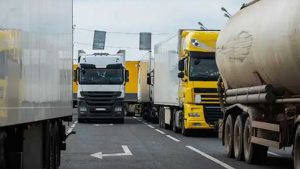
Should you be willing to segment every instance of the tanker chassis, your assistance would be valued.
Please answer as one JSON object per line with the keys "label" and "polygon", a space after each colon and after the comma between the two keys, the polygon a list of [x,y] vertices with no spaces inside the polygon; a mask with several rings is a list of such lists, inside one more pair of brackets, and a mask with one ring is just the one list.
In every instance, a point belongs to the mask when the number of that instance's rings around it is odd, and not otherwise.
{"label": "tanker chassis", "polygon": [[288,0],[284,1],[278,0],[261,0],[259,1],[254,1],[244,5],[242,9],[237,14],[230,18],[227,24],[218,37],[216,57],[217,63],[221,77],[218,84],[219,88],[219,94],[224,115],[222,140],[225,147],[225,152],[228,157],[234,157],[238,160],[244,160],[249,163],[258,163],[262,162],[266,159],[268,148],[271,147],[280,149],[289,146],[293,146],[294,168],[300,169],[300,74],[300,64],[299,60],[300,52],[300,20],[300,1],[296,0]]}

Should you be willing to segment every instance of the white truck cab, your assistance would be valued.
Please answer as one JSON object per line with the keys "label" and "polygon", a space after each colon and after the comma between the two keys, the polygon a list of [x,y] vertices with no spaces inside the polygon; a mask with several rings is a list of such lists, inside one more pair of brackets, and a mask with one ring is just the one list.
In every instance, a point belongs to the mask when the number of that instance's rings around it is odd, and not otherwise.
{"label": "white truck cab", "polygon": [[78,104],[78,121],[82,122],[85,120],[92,120],[115,119],[122,123],[124,122],[124,102],[123,104],[125,93],[125,84],[129,76],[128,71],[125,70],[125,57],[124,53],[120,53],[112,55],[105,53],[97,53],[93,54],[85,54],[80,56],[79,60],[77,73],[78,81],[78,90],[77,94]]}

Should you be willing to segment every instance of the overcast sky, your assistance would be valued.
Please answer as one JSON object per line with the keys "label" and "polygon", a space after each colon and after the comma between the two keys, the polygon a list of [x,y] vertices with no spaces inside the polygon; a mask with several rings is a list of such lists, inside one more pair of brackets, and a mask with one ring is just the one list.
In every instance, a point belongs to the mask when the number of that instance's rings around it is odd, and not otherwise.
{"label": "overcast sky", "polygon": [[[126,60],[139,60],[147,51],[138,51],[139,39],[139,32],[153,32],[152,41],[153,45],[172,36],[177,33],[178,29],[186,28],[193,29],[199,29],[198,21],[201,21],[208,29],[222,29],[227,20],[220,9],[223,5],[230,13],[235,14],[246,0],[74,0],[74,24],[76,26],[74,33],[74,55],[77,59],[77,49],[84,49],[87,53],[102,52],[115,53],[120,49],[126,49]],[[92,51],[93,34],[93,30],[107,31],[106,40],[106,47],[104,51]],[[130,33],[126,34],[113,33],[115,32],[119,32]],[[81,30],[80,28],[89,29],[87,30]]]}

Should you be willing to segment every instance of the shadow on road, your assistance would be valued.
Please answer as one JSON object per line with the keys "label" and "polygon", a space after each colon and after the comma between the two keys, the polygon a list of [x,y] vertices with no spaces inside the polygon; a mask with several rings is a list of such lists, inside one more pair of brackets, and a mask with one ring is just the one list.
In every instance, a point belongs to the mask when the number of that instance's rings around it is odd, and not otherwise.
{"label": "shadow on road", "polygon": [[189,135],[187,136],[192,137],[202,137],[213,138],[217,138],[218,136],[218,132],[214,131],[209,131],[205,130],[205,131],[198,130],[196,131],[189,131]]}

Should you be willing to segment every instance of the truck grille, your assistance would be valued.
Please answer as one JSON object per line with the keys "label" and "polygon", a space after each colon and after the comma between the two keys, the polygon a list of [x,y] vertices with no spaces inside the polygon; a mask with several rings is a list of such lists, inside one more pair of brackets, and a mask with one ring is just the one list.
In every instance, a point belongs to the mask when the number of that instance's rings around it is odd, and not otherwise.
{"label": "truck grille", "polygon": [[108,108],[114,105],[116,100],[120,95],[121,97],[121,92],[85,92],[81,91],[80,94],[84,97],[86,102],[88,105],[89,106],[99,106],[103,107],[107,106],[107,108]]}
{"label": "truck grille", "polygon": [[223,118],[223,112],[222,114],[220,106],[216,105],[217,106],[204,106],[204,110],[205,120],[206,120],[208,124],[216,124],[214,123],[218,121],[218,120]]}
{"label": "truck grille", "polygon": [[203,103],[212,102],[214,102],[211,104],[216,104],[216,102],[219,102],[219,98],[217,89],[215,88],[194,88],[194,93],[197,94],[201,94],[201,98],[203,102]]}

